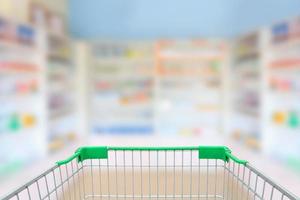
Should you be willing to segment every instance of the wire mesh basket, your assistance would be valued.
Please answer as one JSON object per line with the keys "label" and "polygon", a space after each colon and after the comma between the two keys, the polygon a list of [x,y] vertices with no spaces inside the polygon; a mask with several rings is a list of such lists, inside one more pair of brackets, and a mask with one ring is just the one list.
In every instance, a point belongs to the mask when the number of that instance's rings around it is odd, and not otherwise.
{"label": "wire mesh basket", "polygon": [[2,199],[7,200],[13,199],[18,200],[33,199],[46,200],[59,199],[73,200],[82,199],[121,200],[166,199],[164,200],[179,199],[183,200],[202,199],[228,199],[245,200],[252,199],[287,200],[285,199],[293,200],[300,199],[295,196],[277,184],[250,165],[247,161],[241,160],[231,154],[231,151],[226,147],[219,146],[215,147],[201,147],[83,147],[79,149],[69,158],[65,160],[57,162],[56,165],[10,194]]}

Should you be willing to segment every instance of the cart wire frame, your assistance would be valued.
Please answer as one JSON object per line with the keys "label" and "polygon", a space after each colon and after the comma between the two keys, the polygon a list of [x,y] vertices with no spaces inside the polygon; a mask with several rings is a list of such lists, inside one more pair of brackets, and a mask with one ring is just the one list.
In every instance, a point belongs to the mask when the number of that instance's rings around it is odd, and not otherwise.
{"label": "cart wire frame", "polygon": [[68,159],[57,162],[56,165],[22,186],[10,194],[3,198],[3,200],[27,200],[64,199],[69,200],[86,199],[121,200],[125,199],[130,200],[154,199],[158,200],[165,199],[190,199],[240,199],[299,200],[299,198],[292,194],[259,171],[252,166],[245,160],[241,160],[231,154],[231,150],[223,146],[169,147],[112,147],[100,146],[98,147],[81,147]]}

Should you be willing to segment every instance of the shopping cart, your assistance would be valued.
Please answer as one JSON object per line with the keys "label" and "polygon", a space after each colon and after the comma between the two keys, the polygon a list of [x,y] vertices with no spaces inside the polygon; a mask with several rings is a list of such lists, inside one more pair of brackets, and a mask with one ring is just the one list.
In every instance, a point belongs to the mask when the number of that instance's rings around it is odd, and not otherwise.
{"label": "shopping cart", "polygon": [[241,160],[231,154],[231,151],[226,147],[201,147],[84,147],[80,148],[69,158],[65,160],[57,162],[56,165],[10,194],[4,198],[4,200],[13,199],[43,199],[64,199],[69,200],[78,199],[126,200],[158,199],[179,199],[183,200],[202,199],[258,199],[283,200],[287,199],[294,200],[299,199],[277,184],[250,165],[247,161]]}

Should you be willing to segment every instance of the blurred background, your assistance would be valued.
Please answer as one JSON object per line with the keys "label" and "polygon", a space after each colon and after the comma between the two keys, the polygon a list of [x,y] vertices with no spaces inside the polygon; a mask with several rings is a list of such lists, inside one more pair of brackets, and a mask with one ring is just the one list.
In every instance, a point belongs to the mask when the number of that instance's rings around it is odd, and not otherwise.
{"label": "blurred background", "polygon": [[300,174],[300,0],[248,0],[206,1],[188,0],[184,1],[98,0],[0,0],[0,186],[0,197],[53,165],[55,161],[65,158],[82,145],[158,146],[163,145],[225,145],[233,149],[236,155],[249,161],[299,196]]}

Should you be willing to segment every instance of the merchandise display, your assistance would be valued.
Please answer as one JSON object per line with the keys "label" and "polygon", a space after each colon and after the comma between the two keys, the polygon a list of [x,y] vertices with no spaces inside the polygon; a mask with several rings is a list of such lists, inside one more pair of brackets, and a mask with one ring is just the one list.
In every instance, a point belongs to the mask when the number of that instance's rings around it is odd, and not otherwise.
{"label": "merchandise display", "polygon": [[95,133],[124,134],[132,133],[135,134],[145,134],[154,132],[153,121],[154,69],[154,48],[152,43],[110,42],[97,42],[91,45],[90,74],[89,72],[90,86],[90,102],[89,107],[91,132]]}
{"label": "merchandise display", "polygon": [[77,136],[76,106],[75,69],[76,64],[72,62],[71,44],[71,40],[61,35],[58,36],[41,29],[25,24],[16,23],[4,18],[0,18],[0,101],[1,105],[0,114],[0,155],[2,159],[0,166],[0,176],[23,167],[31,161],[44,157],[48,152],[62,147],[67,143],[74,140]]}
{"label": "merchandise display", "polygon": [[209,134],[215,134],[221,131],[223,101],[222,100],[223,85],[222,76],[222,70],[225,66],[225,60],[227,51],[226,42],[217,40],[193,40],[189,41],[162,41],[158,42],[156,51],[156,105],[155,120],[157,132],[164,134],[194,135]]}
{"label": "merchandise display", "polygon": [[238,38],[235,42],[233,49],[232,64],[230,73],[233,74],[231,82],[231,106],[232,110],[231,133],[234,137],[253,149],[261,149],[262,131],[262,106],[263,102],[262,88],[264,79],[262,75],[263,63],[263,54],[262,49],[264,48],[263,44],[264,34],[263,30],[246,34]]}
{"label": "merchandise display", "polygon": [[[285,161],[299,170],[300,166],[299,152],[300,153],[300,102],[299,104],[300,95],[299,91],[300,87],[300,38],[300,18],[298,17],[275,24],[270,27],[270,42],[268,66],[268,72],[269,76],[267,80],[269,102],[267,111],[266,138],[266,151],[273,155],[275,157]],[[286,146],[280,145],[281,143],[290,144]]]}
{"label": "merchandise display", "polygon": [[[0,57],[0,101],[1,105],[0,114],[0,155],[1,159],[0,168],[0,176],[4,175],[9,171],[13,171],[25,165],[30,161],[45,155],[43,135],[44,133],[43,126],[45,122],[44,112],[43,91],[42,92],[43,84],[42,74],[44,71],[44,67],[40,61],[42,55],[36,52],[41,45],[39,38],[40,32],[29,25],[14,23],[6,19],[0,18],[0,48],[1,52]],[[18,141],[18,145],[16,147],[16,141]]]}
{"label": "merchandise display", "polygon": [[46,81],[48,88],[47,94],[48,108],[49,112],[48,113],[49,128],[48,133],[49,150],[54,151],[62,148],[66,144],[78,137],[78,127],[76,126],[78,118],[76,111],[76,94],[75,81],[76,66],[73,60],[72,42],[71,39],[56,33],[49,32],[47,35],[47,50],[46,63],[47,67],[46,76]]}
{"label": "merchandise display", "polygon": [[225,62],[226,46],[225,41],[199,40],[197,41],[174,41],[169,44],[160,41],[156,43],[99,43],[92,48],[92,70],[89,76],[92,81],[91,96],[91,122],[92,132],[103,133],[146,133],[190,135],[198,135],[204,132],[216,133],[221,130],[222,100],[221,96],[222,90],[222,68]]}

